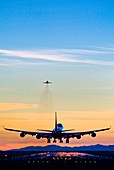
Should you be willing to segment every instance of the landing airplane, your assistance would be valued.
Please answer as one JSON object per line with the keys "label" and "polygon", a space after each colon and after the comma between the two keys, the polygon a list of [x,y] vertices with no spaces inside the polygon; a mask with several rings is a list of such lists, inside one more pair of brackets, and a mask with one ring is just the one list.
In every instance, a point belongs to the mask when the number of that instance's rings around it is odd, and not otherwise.
{"label": "landing airplane", "polygon": [[46,81],[42,83],[46,84],[51,84],[53,82],[48,81]]}
{"label": "landing airplane", "polygon": [[29,135],[36,136],[37,139],[44,138],[48,139],[47,140],[47,143],[50,143],[52,138],[53,138],[53,143],[56,143],[57,139],[61,142],[59,143],[63,143],[63,139],[66,139],[66,143],[69,143],[69,139],[72,138],[76,137],[77,139],[81,139],[82,136],[87,135],[87,134],[93,136],[91,137],[96,137],[96,132],[105,131],[110,129],[111,128],[106,128],[94,130],[87,131],[81,132],[67,132],[70,131],[74,131],[74,129],[68,129],[66,130],[64,129],[62,124],[61,123],[57,123],[57,112],[55,112],[55,126],[53,130],[49,130],[45,129],[47,130],[42,129],[38,129],[37,128],[38,132],[34,132],[22,130],[11,129],[9,128],[4,128],[4,129],[9,131],[20,132],[20,137],[25,137],[25,135]]}

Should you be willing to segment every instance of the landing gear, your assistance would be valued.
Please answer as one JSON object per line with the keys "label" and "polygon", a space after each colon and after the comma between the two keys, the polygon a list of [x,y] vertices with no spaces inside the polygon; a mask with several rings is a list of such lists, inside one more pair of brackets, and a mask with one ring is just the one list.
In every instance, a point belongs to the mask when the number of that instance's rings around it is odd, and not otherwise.
{"label": "landing gear", "polygon": [[47,140],[47,143],[50,143],[51,141],[49,137]]}
{"label": "landing gear", "polygon": [[63,141],[64,140],[60,139],[60,143],[63,143]]}
{"label": "landing gear", "polygon": [[69,143],[69,138],[67,138],[66,141],[66,143]]}
{"label": "landing gear", "polygon": [[56,143],[56,139],[55,140],[54,138],[53,143]]}

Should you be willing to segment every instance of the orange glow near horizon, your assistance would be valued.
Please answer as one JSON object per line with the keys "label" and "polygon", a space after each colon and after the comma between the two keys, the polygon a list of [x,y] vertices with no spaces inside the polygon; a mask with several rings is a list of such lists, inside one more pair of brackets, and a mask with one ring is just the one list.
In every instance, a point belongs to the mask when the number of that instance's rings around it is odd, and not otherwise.
{"label": "orange glow near horizon", "polygon": [[39,106],[36,104],[30,104],[16,103],[0,103],[0,111],[8,111],[13,110],[22,109],[35,108]]}
{"label": "orange glow near horizon", "polygon": [[[2,104],[2,106],[0,110],[6,111],[5,114],[1,112],[0,117],[1,117],[0,122],[0,132],[1,130],[0,137],[1,141],[0,142],[0,150],[6,150],[15,148],[19,148],[29,146],[39,146],[37,145],[43,146],[47,145],[47,140],[45,139],[36,139],[34,135],[33,137],[28,135],[23,138],[20,138],[19,133],[14,132],[10,132],[3,129],[3,125],[5,127],[23,130],[35,131],[39,128],[44,129],[53,129],[54,125],[54,114],[50,113],[40,113],[34,112],[28,113],[27,111],[25,112],[15,113],[10,113],[6,112],[10,109],[25,108],[27,108],[31,107],[35,109],[36,105],[25,104],[13,104],[9,103],[7,104]],[[92,130],[96,129],[109,127],[109,126],[114,124],[113,115],[113,111],[96,112],[78,111],[66,111],[68,112],[63,111],[59,111],[57,117],[58,115],[58,122],[61,122],[64,126],[65,129],[75,128],[75,131],[83,131]],[[75,139],[70,139],[70,143],[68,144],[65,143],[65,139],[63,144],[60,144],[58,140],[56,144],[59,145],[63,146],[65,145],[73,147],[74,146],[80,146],[85,145],[96,144],[98,143],[107,145],[112,144],[113,139],[114,135],[114,130],[112,126],[111,130],[97,133],[97,137],[96,138],[92,138],[92,137],[88,135],[83,136],[82,139],[78,140],[74,138]],[[9,109],[8,107],[10,105]],[[50,143],[53,144],[53,142]]]}

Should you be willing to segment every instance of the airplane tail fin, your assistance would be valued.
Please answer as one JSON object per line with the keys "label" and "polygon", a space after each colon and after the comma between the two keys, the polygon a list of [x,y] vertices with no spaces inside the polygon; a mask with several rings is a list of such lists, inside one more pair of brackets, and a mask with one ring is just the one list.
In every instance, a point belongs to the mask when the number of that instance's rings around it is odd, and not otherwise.
{"label": "airplane tail fin", "polygon": [[57,112],[55,112],[55,129],[57,132]]}

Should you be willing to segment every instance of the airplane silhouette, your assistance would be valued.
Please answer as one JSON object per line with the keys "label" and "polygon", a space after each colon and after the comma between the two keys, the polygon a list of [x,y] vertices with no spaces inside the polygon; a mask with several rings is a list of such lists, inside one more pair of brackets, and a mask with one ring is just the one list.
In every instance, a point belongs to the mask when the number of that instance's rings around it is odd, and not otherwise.
{"label": "airplane silhouette", "polygon": [[53,130],[43,129],[38,129],[37,128],[38,132],[34,132],[22,130],[11,129],[9,128],[4,128],[4,129],[9,131],[20,132],[20,137],[25,137],[25,135],[29,135],[36,136],[37,139],[44,138],[48,139],[47,140],[47,143],[50,143],[51,141],[51,139],[53,139],[53,143],[56,143],[57,139],[61,142],[59,143],[63,143],[63,139],[66,139],[66,143],[69,143],[69,139],[72,138],[76,137],[77,139],[81,139],[82,136],[87,135],[87,134],[93,136],[91,137],[96,137],[96,132],[105,131],[110,129],[111,127],[110,128],[106,128],[94,130],[87,131],[81,132],[67,132],[70,131],[74,131],[74,129],[67,129],[67,130],[62,127],[64,126],[60,123],[57,123],[57,112],[55,112],[55,126]]}
{"label": "airplane silhouette", "polygon": [[46,84],[51,84],[53,82],[48,81],[46,81],[42,83]]}

